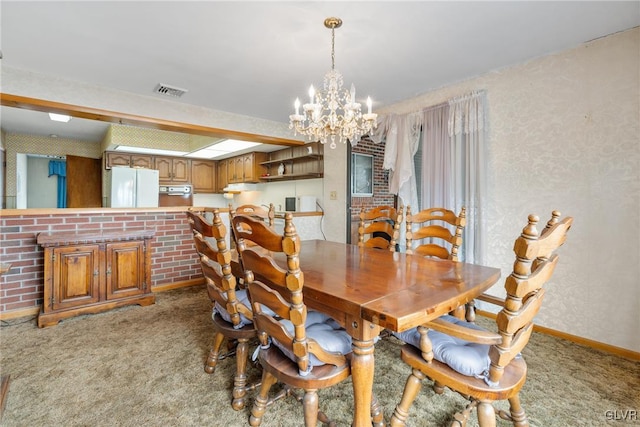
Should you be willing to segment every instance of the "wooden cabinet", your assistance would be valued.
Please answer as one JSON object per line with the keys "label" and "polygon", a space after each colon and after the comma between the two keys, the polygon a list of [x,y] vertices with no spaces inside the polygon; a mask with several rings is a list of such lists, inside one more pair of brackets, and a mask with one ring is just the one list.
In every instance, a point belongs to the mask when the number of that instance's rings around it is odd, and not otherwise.
{"label": "wooden cabinet", "polygon": [[[267,170],[268,176],[261,176],[260,179],[264,181],[279,181],[318,178],[323,177],[323,167],[324,163],[323,154],[323,146],[320,142],[315,142],[299,146],[291,147],[269,153],[269,158],[261,163]],[[278,170],[282,166],[284,170],[284,174],[279,174]]]}
{"label": "wooden cabinet", "polygon": [[159,171],[159,181],[162,183],[189,183],[191,177],[190,172],[190,166],[191,160],[189,159],[177,157],[162,157],[156,156],[154,162],[154,168]]}
{"label": "wooden cabinet", "polygon": [[227,159],[228,175],[228,183],[243,183],[243,159],[241,155],[240,157],[236,157]]}
{"label": "wooden cabinet", "polygon": [[105,152],[105,169],[110,169],[114,166],[124,166],[128,167],[153,168],[153,156],[149,155],[115,152]]}
{"label": "wooden cabinet", "polygon": [[243,182],[248,183],[256,183],[260,182],[260,177],[267,173],[267,168],[262,163],[268,159],[268,153],[254,152],[253,153],[249,153],[242,156],[243,176]]}
{"label": "wooden cabinet", "polygon": [[214,193],[217,191],[216,182],[216,162],[209,160],[194,160],[191,161],[191,173],[193,189],[194,193]]}
{"label": "wooden cabinet", "polygon": [[231,158],[226,160],[227,164],[227,180],[229,184],[238,183],[256,183],[260,182],[260,177],[267,173],[267,168],[261,163],[268,159],[268,153],[253,152]]}
{"label": "wooden cabinet", "polygon": [[152,230],[118,230],[116,231],[101,231],[46,233],[40,233],[37,238],[37,242],[44,247],[44,295],[43,306],[38,319],[38,327],[56,325],[60,320],[77,315],[95,313],[130,304],[148,305],[155,303],[155,297],[151,291],[151,246]]}
{"label": "wooden cabinet", "polygon": [[219,160],[216,165],[217,169],[217,178],[216,182],[217,186],[217,191],[221,193],[224,192],[224,188],[228,185],[228,160]]}

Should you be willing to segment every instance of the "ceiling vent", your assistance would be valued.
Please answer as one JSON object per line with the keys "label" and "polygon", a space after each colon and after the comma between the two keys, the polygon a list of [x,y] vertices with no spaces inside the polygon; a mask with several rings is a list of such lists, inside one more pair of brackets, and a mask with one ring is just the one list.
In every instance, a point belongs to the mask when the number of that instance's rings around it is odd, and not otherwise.
{"label": "ceiling vent", "polygon": [[188,90],[164,84],[158,84],[155,89],[154,92],[167,96],[178,98],[185,94]]}

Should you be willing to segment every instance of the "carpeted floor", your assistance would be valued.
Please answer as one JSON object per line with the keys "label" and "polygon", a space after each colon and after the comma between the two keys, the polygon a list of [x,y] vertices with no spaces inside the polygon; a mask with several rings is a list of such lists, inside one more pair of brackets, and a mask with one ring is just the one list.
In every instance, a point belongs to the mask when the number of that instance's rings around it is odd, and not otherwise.
{"label": "carpeted floor", "polygon": [[[193,287],[157,294],[157,304],[148,307],[130,306],[104,313],[68,319],[53,327],[38,329],[34,320],[4,323],[0,331],[1,373],[11,375],[11,381],[1,426],[136,426],[247,426],[251,400],[244,410],[234,411],[229,404],[235,358],[221,360],[214,375],[205,374],[203,367],[212,337],[210,322],[210,303],[203,287]],[[604,426],[640,425],[640,419],[628,415],[640,410],[640,364],[551,337],[535,333],[523,354],[529,365],[529,377],[520,396],[532,426]],[[402,391],[410,369],[399,361],[399,342],[392,338],[380,341],[376,347],[375,392],[384,408],[385,420],[389,419]],[[464,406],[464,399],[450,391],[437,396],[426,383],[412,408],[409,420],[411,426],[445,426],[450,424],[453,412]],[[320,407],[341,426],[350,426],[352,414],[352,390],[350,380],[333,389],[320,392]],[[293,399],[287,399],[269,407],[262,423],[264,427],[302,425],[302,406]],[[250,379],[258,380],[259,369],[249,366]],[[468,425],[478,425],[475,416]],[[498,426],[511,425],[499,419]]]}

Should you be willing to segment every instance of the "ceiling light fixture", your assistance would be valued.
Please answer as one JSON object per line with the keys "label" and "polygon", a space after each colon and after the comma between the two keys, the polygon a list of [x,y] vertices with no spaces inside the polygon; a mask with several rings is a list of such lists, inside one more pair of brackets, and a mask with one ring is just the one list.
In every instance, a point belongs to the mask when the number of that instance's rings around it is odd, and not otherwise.
{"label": "ceiling light fixture", "polygon": [[319,141],[323,144],[329,142],[332,149],[336,148],[336,142],[346,143],[348,139],[353,147],[358,143],[359,139],[377,126],[377,114],[371,112],[372,102],[370,97],[367,98],[368,113],[362,114],[360,110],[360,103],[355,102],[355,87],[352,83],[350,91],[342,91],[343,81],[342,74],[335,69],[335,29],[342,25],[342,19],[331,17],[324,20],[325,27],[331,29],[332,34],[331,51],[332,69],[325,74],[324,81],[324,90],[316,92],[312,84],[309,90],[310,102],[303,105],[303,114],[300,114],[300,102],[298,97],[294,103],[295,114],[290,115],[290,129],[294,129],[294,133],[308,136],[309,141]]}
{"label": "ceiling light fixture", "polygon": [[67,115],[53,113],[49,113],[50,120],[54,121],[63,122],[69,122],[71,118],[71,116]]}

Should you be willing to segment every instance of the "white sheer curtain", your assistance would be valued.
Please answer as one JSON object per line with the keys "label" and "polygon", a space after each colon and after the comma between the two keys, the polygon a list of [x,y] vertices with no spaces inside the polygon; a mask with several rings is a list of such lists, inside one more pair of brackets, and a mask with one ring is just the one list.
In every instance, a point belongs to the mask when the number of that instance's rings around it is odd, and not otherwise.
{"label": "white sheer curtain", "polygon": [[414,157],[418,149],[419,139],[423,117],[421,113],[412,113],[404,115],[392,115],[379,118],[378,127],[374,133],[369,136],[376,143],[386,140],[383,168],[390,170],[389,187],[390,192],[399,196],[403,205],[418,205],[414,161]]}
{"label": "white sheer curtain", "polygon": [[450,111],[448,125],[448,132],[451,143],[453,166],[453,178],[452,193],[455,211],[459,212],[462,206],[466,206],[467,218],[467,224],[464,234],[461,260],[472,263],[483,264],[485,251],[485,223],[486,178],[487,158],[485,112],[486,94],[483,90],[459,98],[455,98],[449,101]]}
{"label": "white sheer curtain", "polygon": [[420,206],[414,206],[420,209],[426,209],[432,207],[443,207],[454,210],[455,202],[453,191],[454,171],[453,153],[451,141],[448,130],[450,108],[448,103],[432,107],[424,110],[422,138],[421,175],[421,183]]}
{"label": "white sheer curtain", "polygon": [[[485,239],[484,234],[484,210],[483,203],[486,198],[485,92],[481,91],[452,99],[448,103],[428,108],[420,112],[403,115],[391,115],[379,118],[378,128],[371,137],[374,142],[386,141],[383,167],[390,170],[389,192],[398,195],[404,207],[410,205],[413,212],[430,207],[444,207],[458,213],[464,205],[467,212],[467,223],[460,255],[461,260],[474,263],[483,263]],[[414,157],[421,142],[422,146],[421,166],[421,175],[416,178]],[[404,227],[401,227],[400,250],[404,249]],[[421,181],[421,193],[418,199],[416,179]]]}

